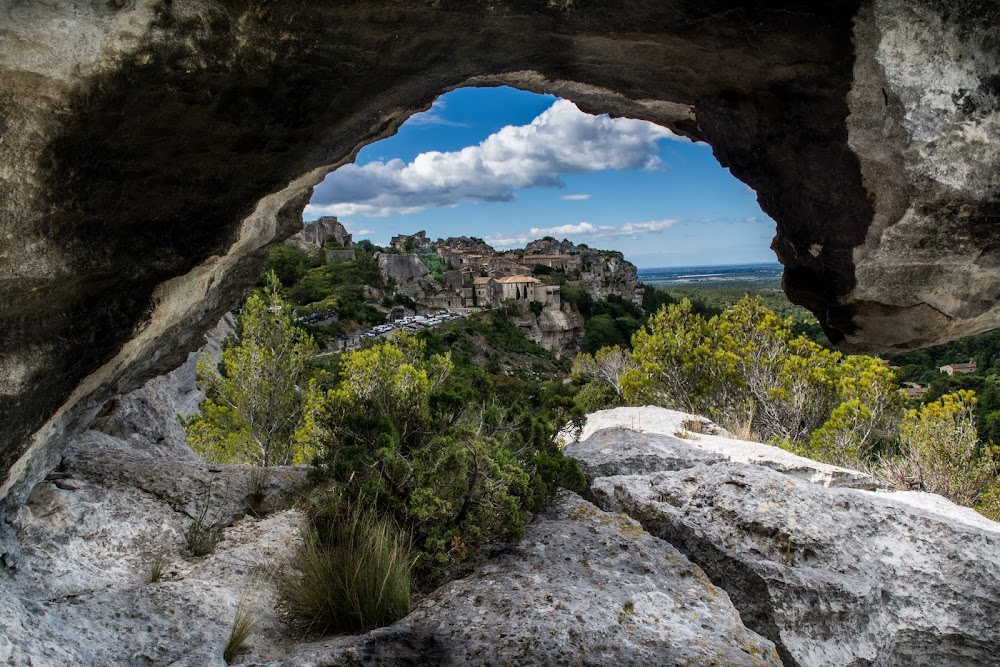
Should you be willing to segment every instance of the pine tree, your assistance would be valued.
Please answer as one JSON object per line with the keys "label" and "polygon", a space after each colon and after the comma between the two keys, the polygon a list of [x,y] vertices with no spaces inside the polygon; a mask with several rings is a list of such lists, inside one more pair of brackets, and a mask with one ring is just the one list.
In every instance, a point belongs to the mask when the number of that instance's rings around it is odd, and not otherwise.
{"label": "pine tree", "polygon": [[316,348],[310,336],[294,325],[290,309],[279,294],[280,284],[272,271],[268,277],[267,293],[264,297],[254,294],[247,301],[239,317],[239,342],[224,351],[219,369],[205,359],[198,362],[197,369],[200,382],[206,390],[206,399],[201,406],[203,414],[184,424],[188,439],[193,448],[209,461],[223,463],[249,463],[266,466],[305,462],[309,454],[296,446],[295,435],[304,422],[303,407],[311,387],[307,385],[307,363],[316,355]]}

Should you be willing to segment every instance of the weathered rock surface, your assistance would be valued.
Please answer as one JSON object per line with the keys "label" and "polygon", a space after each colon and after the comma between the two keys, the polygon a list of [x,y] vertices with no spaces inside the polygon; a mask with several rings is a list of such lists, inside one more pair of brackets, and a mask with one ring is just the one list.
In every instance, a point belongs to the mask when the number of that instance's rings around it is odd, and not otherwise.
{"label": "weathered rock surface", "polygon": [[[111,667],[146,664],[203,667],[224,665],[222,654],[240,596],[252,589],[258,624],[238,664],[263,666],[352,665],[704,665],[765,667],[781,665],[773,643],[746,629],[727,595],[675,548],[651,535],[626,516],[606,513],[571,493],[529,525],[524,538],[483,561],[468,578],[451,582],[420,601],[411,614],[393,625],[365,635],[306,642],[283,623],[275,611],[276,589],[268,574],[280,568],[298,543],[301,515],[289,509],[258,520],[245,515],[245,496],[250,470],[241,466],[208,466],[183,445],[152,431],[174,412],[174,401],[150,402],[129,395],[118,404],[127,414],[110,414],[105,422],[118,424],[117,436],[89,430],[73,440],[58,470],[36,487],[11,522],[21,549],[15,562],[0,574],[0,660],[13,666],[96,665]],[[184,535],[195,519],[225,527],[212,554],[197,558],[188,553]],[[304,470],[271,469],[266,491],[271,502],[288,497]],[[155,558],[164,558],[163,577],[158,583],[148,580]],[[172,386],[162,378],[149,384]]]}
{"label": "weathered rock surface", "polygon": [[[675,449],[681,457],[693,447],[705,455],[710,454],[738,463],[767,467],[801,480],[826,486],[862,488],[874,490],[877,486],[874,478],[868,474],[815,461],[791,453],[782,449],[760,443],[735,439],[714,423],[702,417],[654,406],[637,408],[626,407],[604,410],[588,415],[586,423],[579,434],[572,434],[581,444],[569,443],[566,451],[576,457],[592,460],[592,454],[609,457],[608,463],[613,466],[617,457],[627,466],[628,458],[645,449],[650,452]],[[637,445],[623,450],[616,449],[606,436],[601,436],[593,443],[587,442],[602,429],[626,429],[642,434],[661,436],[644,442],[630,435],[630,441]],[[577,456],[576,451],[588,452],[587,456]]]}
{"label": "weathered rock surface", "polygon": [[579,352],[585,319],[568,304],[563,304],[562,309],[551,306],[544,308],[538,317],[528,310],[512,318],[513,322],[525,336],[543,348],[553,352],[559,357],[571,357]]}
{"label": "weathered rock surface", "polygon": [[314,249],[318,247],[324,247],[329,240],[341,248],[348,249],[353,245],[352,236],[339,221],[336,216],[324,216],[312,221],[304,222],[303,229],[289,239],[308,249]]}
{"label": "weathered rock surface", "polygon": [[590,270],[581,273],[579,283],[594,299],[606,299],[611,296],[617,296],[629,301],[633,300],[638,282],[636,266],[623,258],[622,253],[604,251],[592,253],[588,262]]}
{"label": "weathered rock surface", "polygon": [[163,445],[171,452],[181,456],[190,453],[183,430],[177,415],[190,416],[198,412],[198,407],[205,397],[204,391],[197,384],[197,362],[205,356],[213,363],[219,363],[224,341],[235,332],[235,318],[228,312],[205,337],[205,343],[198,351],[190,353],[185,363],[169,373],[152,379],[139,389],[113,400],[103,414],[98,416],[92,427],[112,436],[134,440],[140,447],[147,448]]}
{"label": "weathered rock surface", "polygon": [[396,284],[396,290],[416,299],[422,298],[430,282],[430,272],[416,254],[410,254],[375,253],[376,260],[383,278],[387,281],[391,278]]}
{"label": "weathered rock surface", "polygon": [[302,647],[279,659],[250,659],[246,664],[276,666],[340,664],[395,665],[409,657],[408,664],[465,665],[781,665],[773,645],[745,629],[726,594],[709,582],[703,573],[669,545],[649,535],[628,517],[606,513],[571,495],[530,525],[523,540],[477,568],[472,576],[448,584],[421,601],[410,615],[393,625],[360,638],[338,638]]}
{"label": "weathered rock surface", "polygon": [[[704,460],[722,453],[714,437],[690,433],[680,442],[653,435],[629,436],[617,471],[613,459],[613,432],[603,427],[566,449],[590,470],[605,474],[592,480],[589,495],[606,511],[628,513],[649,531],[676,546],[730,594],[746,626],[776,642],[785,666],[907,665],[946,666],[999,665],[1000,627],[995,621],[1000,610],[1000,525],[931,494],[875,492],[850,488],[832,488],[747,460]],[[664,416],[645,408],[632,410],[633,427],[646,431],[646,425],[665,422]],[[615,423],[629,429],[622,412],[614,419],[597,412],[599,426]],[[680,461],[686,450],[706,448],[686,462]],[[663,462],[662,472],[647,472],[658,460]],[[733,451],[752,443],[732,442]]]}
{"label": "weathered rock surface", "polygon": [[[297,545],[300,514],[287,510],[259,520],[247,517],[245,497],[250,470],[242,466],[208,466],[187,448],[174,445],[167,438],[143,444],[142,433],[119,438],[89,430],[74,440],[58,470],[36,487],[11,520],[19,548],[15,564],[0,575],[0,661],[15,666],[172,664],[198,667],[225,664],[222,657],[238,599],[248,587],[257,591],[260,614],[256,641],[279,642],[286,631],[274,613],[274,589],[266,580],[267,573]],[[196,558],[187,550],[185,532],[204,513],[205,523],[224,528],[212,555]],[[266,504],[289,495],[292,487],[303,479],[303,471],[276,469],[268,478]],[[159,557],[164,560],[162,581],[150,582],[152,563]]]}
{"label": "weathered rock surface", "polygon": [[671,3],[635,0],[620,7],[570,2],[400,2],[387,6],[367,1],[282,3],[205,0],[1,2],[0,10],[0,352],[0,470],[9,472],[0,489],[22,497],[58,458],[58,448],[112,398],[175,366],[257,275],[269,245],[295,232],[311,187],[365,144],[392,133],[405,118],[456,86],[506,84],[567,97],[586,110],[646,119],[712,145],[717,159],[756,191],[762,207],[779,225],[773,247],[786,267],[785,289],[819,315],[832,340],[846,346],[902,349],[936,342],[1000,325],[1000,245],[996,241],[1000,162],[997,146],[1000,8],[995,3],[886,0],[832,3],[743,2]]}

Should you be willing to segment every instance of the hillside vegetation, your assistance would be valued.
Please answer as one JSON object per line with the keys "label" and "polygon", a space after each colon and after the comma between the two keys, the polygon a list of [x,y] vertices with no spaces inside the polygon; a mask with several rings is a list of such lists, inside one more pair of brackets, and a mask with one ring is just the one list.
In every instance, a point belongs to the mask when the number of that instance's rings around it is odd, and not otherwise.
{"label": "hillside vegetation", "polygon": [[[586,315],[586,351],[571,364],[523,337],[502,306],[414,333],[368,339],[359,349],[319,357],[314,334],[328,335],[382,315],[366,298],[377,273],[372,249],[360,246],[352,259],[320,258],[295,249],[280,249],[240,312],[236,339],[224,349],[220,365],[199,363],[199,379],[207,394],[200,414],[184,422],[189,442],[207,461],[261,466],[311,464],[311,485],[301,496],[309,520],[290,570],[280,575],[285,607],[306,629],[355,632],[388,623],[408,610],[411,590],[424,591],[461,573],[489,545],[520,537],[532,514],[548,506],[561,488],[580,489],[586,484],[577,464],[564,456],[556,435],[566,426],[579,426],[587,412],[618,405],[659,405],[709,417],[740,437],[769,442],[818,460],[869,471],[890,487],[929,490],[1000,519],[1000,469],[993,434],[1000,426],[995,364],[986,342],[907,355],[900,373],[914,375],[927,365],[961,352],[977,356],[990,374],[932,378],[936,393],[919,405],[906,403],[894,371],[875,356],[842,355],[804,334],[803,320],[783,317],[765,306],[763,297],[744,297],[719,309],[734,294],[717,292],[711,301],[694,302],[653,287],[645,291],[644,311],[620,297],[596,301],[570,284],[567,297]],[[323,325],[307,324],[302,312],[335,310],[340,317]],[[984,415],[976,410],[985,402],[991,409]],[[987,400],[966,389],[973,385]]]}
{"label": "hillside vegetation", "polygon": [[976,508],[988,516],[1000,519],[998,450],[989,439],[981,439],[975,422],[975,393],[962,390],[909,409],[892,371],[876,356],[840,355],[793,331],[792,318],[781,318],[763,305],[761,297],[746,298],[710,318],[696,312],[688,299],[661,308],[632,339],[632,351],[606,347],[592,355],[580,355],[575,364],[576,372],[604,389],[605,404],[652,404],[708,416],[741,437],[773,443],[813,459],[871,472],[891,487],[924,489]]}

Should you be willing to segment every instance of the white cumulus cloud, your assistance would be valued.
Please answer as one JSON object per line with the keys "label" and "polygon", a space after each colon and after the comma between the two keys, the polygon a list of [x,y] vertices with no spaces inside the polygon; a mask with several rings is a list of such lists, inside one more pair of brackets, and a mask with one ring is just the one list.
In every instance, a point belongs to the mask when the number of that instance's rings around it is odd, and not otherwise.
{"label": "white cumulus cloud", "polygon": [[582,201],[589,200],[592,196],[589,194],[566,194],[561,197],[562,200],[571,201]]}
{"label": "white cumulus cloud", "polygon": [[494,247],[507,248],[522,246],[530,241],[549,236],[557,238],[583,239],[587,240],[620,238],[625,237],[637,238],[644,235],[657,233],[667,230],[680,221],[675,219],[664,219],[640,222],[627,222],[620,225],[596,225],[586,222],[549,227],[533,227],[526,231],[488,236],[484,239]]}
{"label": "white cumulus cloud", "polygon": [[578,174],[605,170],[654,169],[663,167],[658,157],[658,140],[678,137],[665,128],[643,121],[585,114],[569,101],[559,100],[527,125],[504,127],[477,145],[450,152],[424,152],[408,163],[398,159],[372,162],[362,166],[351,164],[341,167],[317,187],[306,213],[311,215],[382,216],[417,212],[428,208],[454,206],[464,201],[513,201],[518,189],[534,187],[558,187],[562,185],[561,174]]}

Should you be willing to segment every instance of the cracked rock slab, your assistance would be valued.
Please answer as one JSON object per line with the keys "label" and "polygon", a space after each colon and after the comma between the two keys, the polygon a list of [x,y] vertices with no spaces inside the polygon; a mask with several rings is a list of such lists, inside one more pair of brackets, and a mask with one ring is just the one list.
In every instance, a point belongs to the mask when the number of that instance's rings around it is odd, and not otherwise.
{"label": "cracked rock slab", "polygon": [[[816,667],[999,665],[1000,618],[1000,525],[931,493],[877,492],[852,488],[832,488],[804,480],[800,475],[734,457],[730,460],[666,466],[655,473],[609,475],[592,480],[589,497],[605,511],[623,513],[638,521],[644,529],[675,546],[728,593],[747,627],[774,641],[784,664]],[[586,446],[590,439],[600,438],[602,450],[614,448],[611,429],[588,434],[581,447],[567,447],[570,456],[591,456],[590,467],[605,463],[609,455]],[[640,456],[641,437],[624,438],[623,472]],[[643,409],[643,428],[667,424],[667,415]],[[650,436],[647,462],[663,455],[658,440]]]}
{"label": "cracked rock slab", "polygon": [[331,639],[304,646],[281,658],[256,657],[243,664],[259,666],[380,665],[415,664],[460,665],[672,665],[760,666],[781,664],[772,643],[745,628],[725,591],[712,584],[701,570],[670,545],[650,535],[628,516],[607,513],[571,494],[530,525],[523,539],[508,551],[482,564],[470,577],[447,584],[420,602],[408,616],[395,624],[361,637]]}
{"label": "cracked rock slab", "polygon": [[[613,408],[589,414],[582,430],[575,440],[567,445],[567,452],[573,452],[575,447],[582,446],[581,455],[574,455],[585,467],[597,460],[590,453],[593,446],[586,441],[603,429],[623,429],[648,436],[666,436],[667,440],[655,439],[656,446],[649,445],[645,456],[660,456],[663,447],[690,457],[690,461],[700,462],[706,457],[718,457],[730,461],[769,468],[801,480],[830,487],[848,487],[875,490],[876,482],[873,477],[862,472],[818,462],[770,445],[737,439],[717,425],[703,417],[655,406]],[[608,461],[608,474],[631,474],[628,464],[623,459],[620,470],[615,471]],[[631,460],[640,455],[635,447],[627,445],[624,459]],[[660,470],[684,467],[678,463],[671,467],[661,467]],[[632,442],[635,436],[627,435],[627,442]]]}

